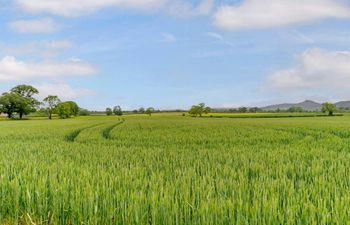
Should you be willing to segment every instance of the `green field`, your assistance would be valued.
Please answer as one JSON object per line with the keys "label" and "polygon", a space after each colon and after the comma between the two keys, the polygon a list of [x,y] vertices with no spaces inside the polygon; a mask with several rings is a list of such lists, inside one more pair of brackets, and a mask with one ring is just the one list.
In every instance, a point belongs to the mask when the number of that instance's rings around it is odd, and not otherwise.
{"label": "green field", "polygon": [[0,224],[199,224],[350,224],[350,117],[270,118],[245,119],[217,118],[193,118],[176,114],[156,114],[152,116],[132,115],[121,117],[90,117],[65,120],[54,120],[0,121]]}

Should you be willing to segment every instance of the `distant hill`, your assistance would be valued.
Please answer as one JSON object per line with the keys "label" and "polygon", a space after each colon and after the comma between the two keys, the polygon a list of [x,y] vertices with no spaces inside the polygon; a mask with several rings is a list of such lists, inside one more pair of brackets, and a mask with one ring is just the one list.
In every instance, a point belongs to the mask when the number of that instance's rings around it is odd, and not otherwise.
{"label": "distant hill", "polygon": [[335,103],[336,107],[339,108],[350,108],[350,101],[342,101]]}
{"label": "distant hill", "polygon": [[322,106],[322,104],[310,100],[306,100],[306,101],[299,103],[288,103],[273,105],[272,105],[260,108],[265,111],[274,111],[278,109],[283,110],[287,110],[292,107],[299,107],[307,111],[320,111]]}
{"label": "distant hill", "polygon": [[[322,104],[311,100],[307,100],[299,103],[287,103],[271,105],[259,108],[264,111],[275,111],[279,109],[282,110],[287,110],[291,108],[292,107],[299,107],[303,109],[305,111],[321,111],[322,107]],[[341,101],[333,104],[338,108],[346,109],[346,108],[350,109],[350,101]],[[214,108],[214,111],[221,112],[228,112],[232,110],[237,110],[237,108]],[[252,107],[248,107],[248,109],[250,108]]]}

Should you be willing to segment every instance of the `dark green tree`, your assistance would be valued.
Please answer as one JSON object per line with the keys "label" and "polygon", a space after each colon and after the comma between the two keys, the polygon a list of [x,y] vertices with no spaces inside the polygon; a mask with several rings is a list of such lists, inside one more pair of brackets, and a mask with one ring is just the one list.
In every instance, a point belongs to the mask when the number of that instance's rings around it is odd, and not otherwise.
{"label": "dark green tree", "polygon": [[322,105],[322,110],[324,113],[328,113],[329,116],[333,116],[334,112],[337,109],[335,105],[331,103],[327,102]]}
{"label": "dark green tree", "polygon": [[57,108],[57,112],[60,118],[63,119],[69,118],[73,116],[78,116],[79,114],[79,107],[75,102],[71,101],[66,101],[68,102],[63,102],[57,105],[56,110]]}
{"label": "dark green tree", "polygon": [[56,108],[61,101],[60,100],[58,97],[59,96],[52,96],[50,95],[44,99],[43,100],[43,101],[46,106],[46,111],[49,116],[50,121],[52,118],[52,114],[55,112]]}
{"label": "dark green tree", "polygon": [[155,111],[153,107],[148,107],[150,108],[147,108],[145,113],[149,115],[150,117],[154,111]]}
{"label": "dark green tree", "polygon": [[145,110],[142,106],[141,108],[139,108],[138,112],[142,114],[146,113],[145,112]]}
{"label": "dark green tree", "polygon": [[106,114],[107,116],[111,116],[113,113],[112,109],[110,108],[106,108]]}
{"label": "dark green tree", "polygon": [[193,105],[189,111],[190,116],[197,117],[199,115],[201,115],[201,107],[197,105],[194,105],[194,107]]}
{"label": "dark green tree", "polygon": [[115,106],[113,109],[113,113],[118,116],[122,116],[123,114],[123,112],[120,106]]}
{"label": "dark green tree", "polygon": [[4,93],[0,98],[0,112],[5,113],[7,114],[8,118],[12,118],[13,114],[17,112],[19,108],[22,103],[23,99],[18,93]]}
{"label": "dark green tree", "polygon": [[39,93],[39,91],[35,88],[29,85],[19,85],[13,88],[12,88],[10,92],[18,94],[21,98],[18,102],[18,107],[16,112],[19,114],[20,119],[22,119],[24,114],[25,115],[26,115],[32,112],[35,112],[37,108],[40,104],[33,96]]}

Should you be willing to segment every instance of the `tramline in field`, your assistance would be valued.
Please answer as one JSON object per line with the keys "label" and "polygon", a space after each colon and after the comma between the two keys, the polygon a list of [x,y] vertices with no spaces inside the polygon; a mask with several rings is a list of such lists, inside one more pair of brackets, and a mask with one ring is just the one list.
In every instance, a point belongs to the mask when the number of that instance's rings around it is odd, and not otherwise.
{"label": "tramline in field", "polygon": [[174,113],[149,116],[93,117],[59,120],[2,121],[1,126],[3,131],[0,136],[0,224],[17,224],[24,223],[47,224],[284,224],[347,224],[349,216],[348,206],[350,202],[349,183],[350,156],[349,152],[350,130],[350,117],[307,118],[243,119],[221,118],[193,118]]}

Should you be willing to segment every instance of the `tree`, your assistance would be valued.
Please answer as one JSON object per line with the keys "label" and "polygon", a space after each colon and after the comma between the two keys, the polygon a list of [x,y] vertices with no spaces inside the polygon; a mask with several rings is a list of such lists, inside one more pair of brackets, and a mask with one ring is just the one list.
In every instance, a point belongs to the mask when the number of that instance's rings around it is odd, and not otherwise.
{"label": "tree", "polygon": [[197,105],[194,105],[194,107],[193,105],[189,111],[189,114],[194,117],[198,117],[196,116],[201,115],[201,107]]}
{"label": "tree", "polygon": [[138,111],[139,113],[144,114],[145,112],[145,110],[142,106]]}
{"label": "tree", "polygon": [[322,105],[322,110],[324,113],[328,113],[329,116],[333,116],[334,111],[336,110],[336,106],[334,104],[327,102]]}
{"label": "tree", "polygon": [[106,114],[107,116],[111,116],[113,113],[112,109],[110,108],[106,108]]}
{"label": "tree", "polygon": [[86,109],[82,108],[80,108],[79,112],[79,116],[89,116],[90,115],[90,111]]}
{"label": "tree", "polygon": [[16,93],[18,93],[20,96],[28,98],[32,98],[33,96],[34,95],[39,93],[39,91],[35,88],[33,86],[27,85],[19,85],[11,89],[11,92]]}
{"label": "tree", "polygon": [[18,94],[20,97],[20,99],[18,99],[18,106],[16,111],[19,115],[20,119],[22,119],[24,114],[25,115],[26,115],[32,112],[35,112],[37,107],[39,106],[39,102],[34,98],[33,99],[33,95],[40,93],[37,89],[29,85],[19,85],[13,88],[12,88],[10,92]]}
{"label": "tree", "polygon": [[113,109],[113,113],[118,116],[122,116],[123,114],[123,112],[120,106],[115,106]]}
{"label": "tree", "polygon": [[77,103],[73,101],[69,101],[65,102],[70,106],[70,111],[71,109],[72,116],[77,116],[79,115],[80,109]]}
{"label": "tree", "polygon": [[200,104],[192,106],[189,112],[190,115],[193,116],[197,117],[199,114],[200,118],[204,112],[206,114],[211,112],[211,108],[210,107],[206,107],[205,103],[200,103]]}
{"label": "tree", "polygon": [[47,105],[46,110],[49,116],[50,121],[52,119],[52,115],[54,112],[59,103],[61,102],[59,98],[56,96],[49,95],[49,96],[44,99],[43,98],[43,102]]}
{"label": "tree", "polygon": [[211,112],[213,110],[209,107],[205,107],[203,111],[206,115],[207,114]]}
{"label": "tree", "polygon": [[21,97],[18,93],[4,93],[0,98],[0,112],[5,113],[7,114],[8,118],[12,118],[13,114],[17,112],[20,104],[23,99]]}
{"label": "tree", "polygon": [[73,116],[78,116],[79,114],[79,108],[77,104],[75,102],[71,101],[66,101],[68,102],[63,102],[58,104],[56,110],[57,108],[57,112],[60,118],[63,119],[69,118]]}
{"label": "tree", "polygon": [[241,113],[247,113],[248,112],[248,108],[246,107],[241,107],[237,110]]}
{"label": "tree", "polygon": [[153,112],[154,112],[154,108],[150,107],[148,108],[147,108],[145,113],[149,115],[150,117]]}
{"label": "tree", "polygon": [[303,112],[303,108],[295,106],[290,107],[287,111],[293,113],[299,112]]}
{"label": "tree", "polygon": [[249,112],[252,113],[256,113],[260,111],[261,110],[257,107],[251,107],[253,108],[249,108]]}

